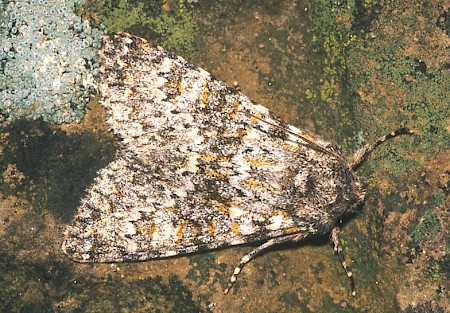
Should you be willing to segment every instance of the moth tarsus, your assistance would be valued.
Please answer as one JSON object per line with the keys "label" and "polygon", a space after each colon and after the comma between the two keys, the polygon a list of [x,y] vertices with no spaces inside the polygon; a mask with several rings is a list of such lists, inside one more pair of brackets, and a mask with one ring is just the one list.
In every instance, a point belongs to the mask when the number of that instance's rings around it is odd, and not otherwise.
{"label": "moth tarsus", "polygon": [[339,237],[340,230],[338,226],[337,226],[332,229],[330,236],[331,241],[333,245],[334,250],[338,257],[341,263],[341,265],[350,280],[351,288],[351,292],[352,296],[356,296],[356,291],[355,282],[353,277],[353,273],[350,267],[347,265]]}
{"label": "moth tarsus", "polygon": [[227,294],[233,286],[237,279],[237,277],[240,273],[245,265],[251,261],[254,258],[272,248],[283,243],[290,242],[298,242],[305,237],[301,234],[295,234],[290,236],[280,237],[274,238],[269,240],[256,248],[249,253],[242,257],[239,263],[235,268],[229,282],[227,286],[224,290],[224,293]]}

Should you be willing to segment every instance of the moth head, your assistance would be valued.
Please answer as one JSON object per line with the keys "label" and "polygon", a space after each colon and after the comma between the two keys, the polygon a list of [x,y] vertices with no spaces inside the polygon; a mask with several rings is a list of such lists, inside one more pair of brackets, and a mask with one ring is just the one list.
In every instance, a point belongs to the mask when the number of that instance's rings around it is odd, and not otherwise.
{"label": "moth head", "polygon": [[366,178],[362,177],[355,176],[352,185],[353,200],[350,206],[348,213],[354,213],[360,210],[365,199],[365,195],[367,186],[368,186],[368,182]]}

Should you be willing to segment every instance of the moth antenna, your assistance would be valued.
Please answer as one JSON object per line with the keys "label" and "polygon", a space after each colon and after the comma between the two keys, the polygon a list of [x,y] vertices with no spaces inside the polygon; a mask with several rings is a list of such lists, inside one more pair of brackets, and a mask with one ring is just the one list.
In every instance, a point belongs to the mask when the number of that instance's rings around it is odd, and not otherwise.
{"label": "moth antenna", "polygon": [[300,130],[299,134],[293,132],[288,129],[272,123],[262,118],[250,113],[244,112],[245,113],[249,115],[249,116],[269,125],[275,128],[281,129],[285,132],[303,140],[310,144],[313,149],[332,156],[340,160],[343,160],[342,156],[321,146],[315,142],[314,138],[313,138],[306,133]]}
{"label": "moth antenna", "polygon": [[415,134],[415,132],[405,127],[406,128],[401,128],[386,135],[381,137],[373,143],[365,145],[364,147],[355,152],[352,162],[350,163],[350,167],[353,171],[357,170],[372,152],[374,150],[379,146],[388,140],[396,137],[402,135],[406,135]]}

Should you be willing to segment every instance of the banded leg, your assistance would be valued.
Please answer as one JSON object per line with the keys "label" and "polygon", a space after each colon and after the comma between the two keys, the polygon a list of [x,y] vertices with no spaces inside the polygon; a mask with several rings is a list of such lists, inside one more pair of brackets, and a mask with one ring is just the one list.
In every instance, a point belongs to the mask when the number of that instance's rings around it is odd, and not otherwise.
{"label": "banded leg", "polygon": [[224,290],[224,293],[227,294],[230,290],[236,281],[239,274],[245,265],[258,255],[264,252],[270,248],[274,246],[282,243],[291,242],[297,242],[304,238],[304,234],[294,234],[286,236],[274,238],[269,240],[263,244],[259,246],[243,257],[242,258],[239,263],[235,268],[233,273],[227,286]]}
{"label": "banded leg", "polygon": [[356,296],[355,284],[352,271],[351,271],[350,267],[347,266],[345,259],[339,239],[339,234],[340,230],[337,226],[332,229],[331,234],[331,238],[334,248],[335,253],[337,254],[342,266],[350,280],[352,293],[351,292],[352,296]]}

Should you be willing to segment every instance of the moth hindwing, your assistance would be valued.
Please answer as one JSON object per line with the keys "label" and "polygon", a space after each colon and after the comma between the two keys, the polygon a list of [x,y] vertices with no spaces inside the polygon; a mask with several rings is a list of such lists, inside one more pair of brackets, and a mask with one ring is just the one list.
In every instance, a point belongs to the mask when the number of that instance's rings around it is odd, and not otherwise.
{"label": "moth hindwing", "polygon": [[[102,104],[108,111],[107,122],[114,133],[121,138],[121,145],[115,160],[101,170],[84,198],[72,223],[65,231],[63,251],[77,262],[109,262],[140,261],[259,241],[263,244],[242,259],[225,291],[229,290],[245,263],[264,250],[282,242],[295,242],[309,236],[330,232],[344,214],[353,212],[364,199],[364,187],[352,169],[375,147],[368,147],[350,162],[346,161],[337,147],[284,122],[264,107],[253,102],[240,92],[213,78],[205,71],[139,38],[123,33],[103,37],[101,83]],[[337,231],[333,231],[333,241],[337,242]]]}

